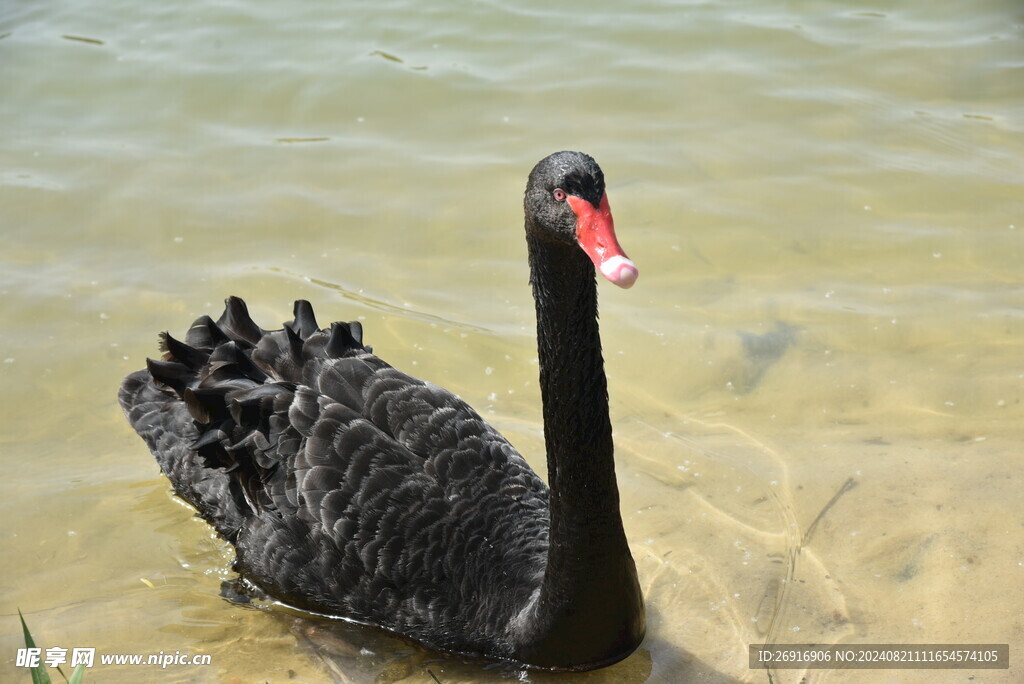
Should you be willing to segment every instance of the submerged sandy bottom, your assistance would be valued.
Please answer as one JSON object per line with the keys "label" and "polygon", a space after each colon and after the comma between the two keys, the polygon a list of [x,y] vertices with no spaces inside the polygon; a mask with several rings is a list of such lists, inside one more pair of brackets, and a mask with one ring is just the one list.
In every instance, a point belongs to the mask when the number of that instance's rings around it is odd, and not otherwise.
{"label": "submerged sandy bottom", "polygon": [[[0,151],[0,608],[0,680],[28,681],[16,664],[19,607],[42,647],[94,647],[103,654],[210,654],[210,666],[96,667],[85,682],[407,682],[573,681],[589,682],[770,681],[746,665],[751,643],[1009,643],[1011,671],[774,671],[773,682],[1013,682],[1021,679],[1024,601],[1024,323],[1020,11],[1008,1],[888,3],[859,8],[818,1],[780,8],[762,3],[641,2],[609,11],[575,2],[326,5],[207,3],[179,13],[153,3],[104,4],[85,0],[73,4],[19,3],[0,23],[0,52],[5,74]],[[605,169],[618,238],[641,272],[630,291],[601,286],[601,319],[625,523],[648,601],[649,635],[638,653],[613,668],[583,675],[553,676],[449,660],[379,634],[228,602],[220,584],[233,579],[230,548],[176,499],[115,405],[118,381],[155,353],[158,331],[178,332],[234,293],[266,328],[287,319],[293,298],[312,300],[321,322],[359,319],[374,350],[395,366],[455,391],[501,429],[540,471],[544,468],[533,323],[521,219],[525,174],[539,158],[565,147],[592,153]]]}

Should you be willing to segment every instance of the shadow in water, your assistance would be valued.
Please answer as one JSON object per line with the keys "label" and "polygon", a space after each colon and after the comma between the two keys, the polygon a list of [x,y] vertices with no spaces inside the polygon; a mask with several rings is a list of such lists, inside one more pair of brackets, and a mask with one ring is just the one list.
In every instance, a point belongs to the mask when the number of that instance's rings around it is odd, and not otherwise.
{"label": "shadow in water", "polygon": [[779,320],[772,331],[759,335],[742,331],[736,331],[741,340],[745,356],[745,363],[737,378],[733,381],[736,391],[742,394],[747,394],[756,388],[767,371],[782,358],[789,348],[796,345],[799,328]]}

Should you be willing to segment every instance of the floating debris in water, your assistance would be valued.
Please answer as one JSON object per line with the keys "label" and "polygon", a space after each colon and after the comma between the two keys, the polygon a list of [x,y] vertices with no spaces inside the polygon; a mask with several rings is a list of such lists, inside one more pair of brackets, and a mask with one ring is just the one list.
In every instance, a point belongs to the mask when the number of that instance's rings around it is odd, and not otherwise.
{"label": "floating debris in water", "polygon": [[398,63],[404,63],[404,60],[394,55],[381,50],[375,50],[370,53],[370,56],[379,56],[387,60],[392,61]]}
{"label": "floating debris in water", "polygon": [[[401,58],[393,54],[380,50],[375,50],[368,54],[371,56],[377,56],[392,62],[405,65],[405,61]],[[408,66],[406,67],[412,70],[422,71],[427,69],[427,66],[419,65],[417,66]]]}
{"label": "floating debris in water", "polygon": [[308,143],[329,141],[330,137],[284,137],[282,138],[277,138],[275,142],[282,143]]}
{"label": "floating debris in water", "polygon": [[105,45],[104,41],[96,39],[84,37],[68,35],[61,35],[62,38],[67,40],[85,43],[95,45]]}

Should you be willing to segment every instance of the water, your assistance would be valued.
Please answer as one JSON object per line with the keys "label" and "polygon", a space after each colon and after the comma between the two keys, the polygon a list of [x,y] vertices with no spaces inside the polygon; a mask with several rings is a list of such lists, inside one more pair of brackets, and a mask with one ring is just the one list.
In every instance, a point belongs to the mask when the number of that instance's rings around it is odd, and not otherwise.
{"label": "water", "polygon": [[[637,2],[612,12],[581,2],[304,4],[223,2],[177,4],[10,2],[1,10],[0,285],[2,583],[2,678],[28,681],[15,664],[20,606],[42,646],[95,647],[98,653],[209,653],[211,666],[96,666],[85,681],[312,682],[334,677],[339,681],[586,681],[590,682],[767,681],[746,666],[746,645],[772,641],[844,643],[1024,643],[1024,505],[1020,503],[1024,368],[1024,253],[1024,10],[1011,1],[873,3]],[[649,605],[649,638],[635,655],[608,671],[558,678],[449,660],[361,630],[348,634],[224,601],[219,584],[232,578],[230,549],[176,500],[114,403],[118,380],[154,354],[158,330],[181,331],[231,293],[245,297],[265,327],[287,319],[293,298],[310,298],[322,319],[360,319],[375,350],[396,366],[453,389],[486,415],[543,469],[532,311],[521,228],[521,195],[527,170],[543,155],[564,148],[588,151],[603,164],[621,243],[642,269],[631,291],[602,286],[601,307],[625,521]],[[775,671],[775,682],[1012,681],[1022,677],[1016,662],[1010,671]]]}

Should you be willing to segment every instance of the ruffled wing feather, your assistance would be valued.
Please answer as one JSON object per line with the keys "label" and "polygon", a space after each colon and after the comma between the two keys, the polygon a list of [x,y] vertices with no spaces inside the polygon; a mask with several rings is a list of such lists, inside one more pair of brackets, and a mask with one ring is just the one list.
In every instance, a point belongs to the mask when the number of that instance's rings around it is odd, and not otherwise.
{"label": "ruffled wing feather", "polygon": [[160,337],[164,357],[125,379],[120,392],[121,405],[179,494],[237,548],[239,570],[273,596],[299,607],[373,623],[449,651],[489,652],[509,638],[510,622],[541,583],[547,544],[547,488],[511,445],[456,395],[394,369],[364,347],[359,323],[337,323],[321,331],[307,301],[295,303],[295,319],[271,333],[253,323],[241,299],[230,298],[218,322],[201,316],[180,342],[166,333]]}

